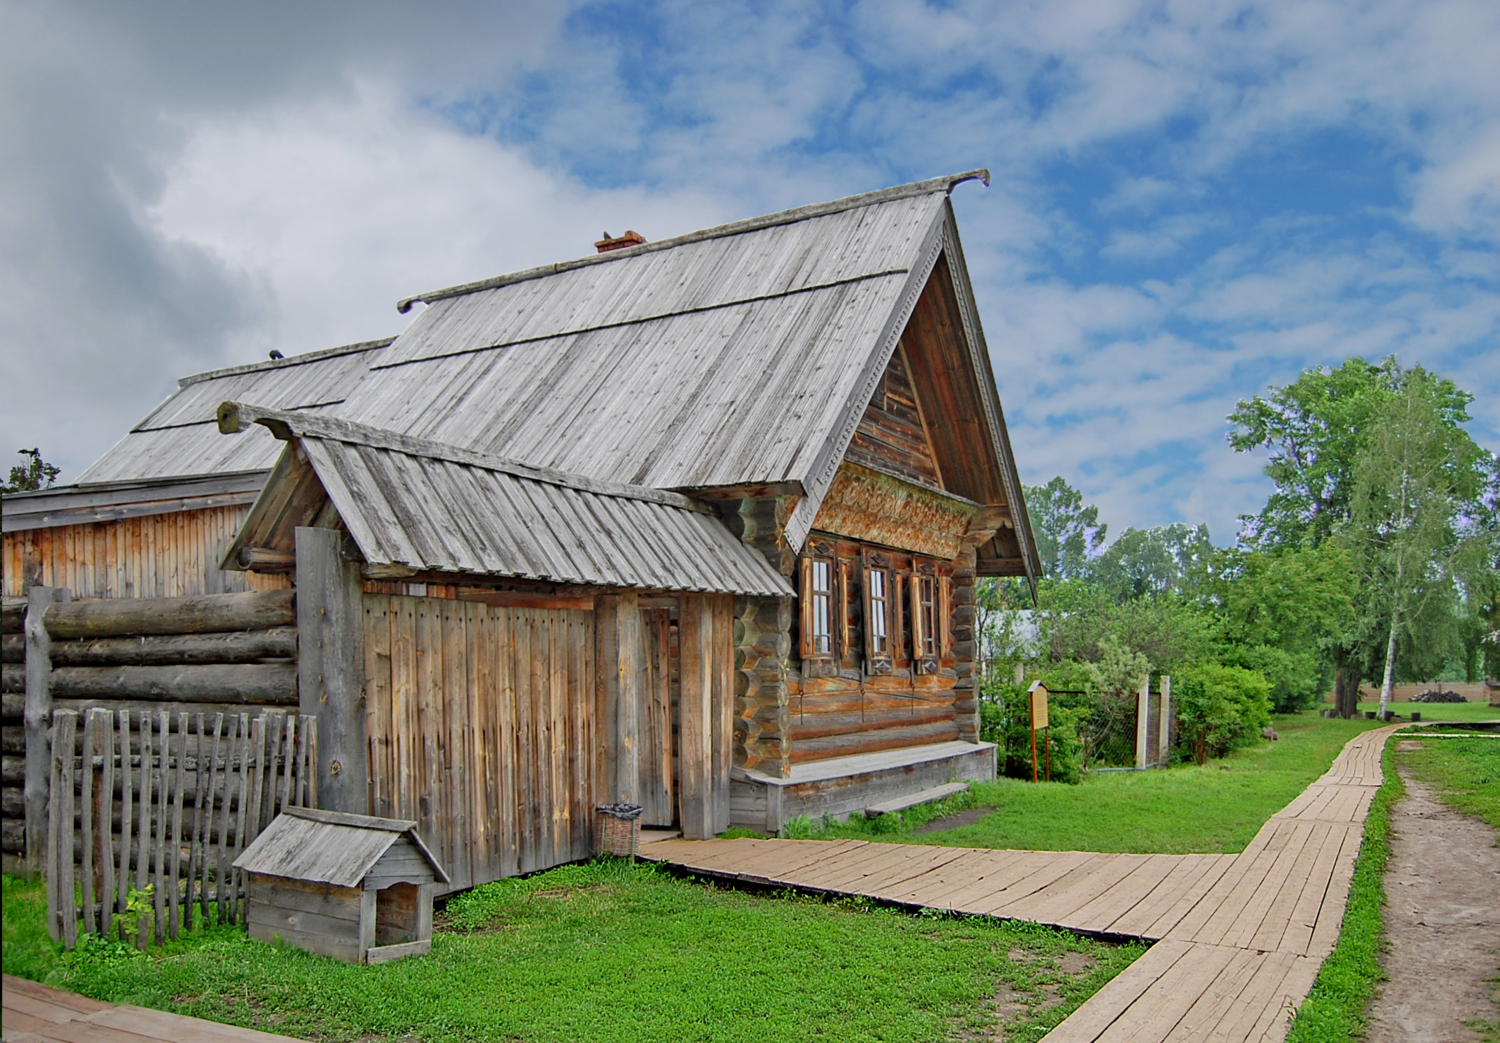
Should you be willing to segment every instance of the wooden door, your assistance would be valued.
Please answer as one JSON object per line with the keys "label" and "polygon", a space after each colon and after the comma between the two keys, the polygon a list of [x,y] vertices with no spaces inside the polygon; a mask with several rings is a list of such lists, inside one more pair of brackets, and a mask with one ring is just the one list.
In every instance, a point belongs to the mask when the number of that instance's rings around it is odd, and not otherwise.
{"label": "wooden door", "polygon": [[640,694],[639,735],[640,802],[644,808],[642,825],[669,827],[674,824],[676,813],[673,756],[673,717],[671,693],[671,673],[670,611],[664,608],[640,609],[642,628],[639,690]]}

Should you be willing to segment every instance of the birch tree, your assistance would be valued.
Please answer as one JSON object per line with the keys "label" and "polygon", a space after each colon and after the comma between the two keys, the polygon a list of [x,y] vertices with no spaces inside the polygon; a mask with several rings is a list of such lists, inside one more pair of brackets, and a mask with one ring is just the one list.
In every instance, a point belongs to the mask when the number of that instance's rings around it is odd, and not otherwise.
{"label": "birch tree", "polygon": [[1467,433],[1444,414],[1452,385],[1418,367],[1405,373],[1396,392],[1374,406],[1365,443],[1354,460],[1348,521],[1339,534],[1361,575],[1372,624],[1371,637],[1378,633],[1384,646],[1380,703],[1381,718],[1389,711],[1400,639],[1422,640],[1411,628],[1433,600],[1455,599],[1458,589],[1488,564],[1490,522],[1486,491],[1494,472],[1493,456],[1478,447]]}

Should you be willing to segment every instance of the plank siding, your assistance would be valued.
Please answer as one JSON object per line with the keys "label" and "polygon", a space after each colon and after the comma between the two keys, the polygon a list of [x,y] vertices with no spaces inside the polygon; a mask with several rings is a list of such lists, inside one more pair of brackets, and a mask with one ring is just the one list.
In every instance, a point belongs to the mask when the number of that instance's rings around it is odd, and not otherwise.
{"label": "plank siding", "polygon": [[366,692],[373,812],[418,821],[418,830],[452,878],[451,891],[588,857],[592,852],[593,806],[604,799],[591,752],[595,741],[593,613],[585,610],[495,606],[482,603],[368,593],[364,594]]}
{"label": "plank siding", "polygon": [[9,532],[3,535],[3,595],[18,598],[29,584],[66,588],[78,598],[123,598],[170,597],[287,588],[292,584],[287,576],[221,570],[218,566],[248,514],[249,505],[234,505],[98,522]]}
{"label": "plank siding", "polygon": [[913,383],[904,345],[899,346],[888,365],[856,430],[846,454],[847,460],[899,475],[929,486],[942,488],[942,478],[936,459],[923,410]]}

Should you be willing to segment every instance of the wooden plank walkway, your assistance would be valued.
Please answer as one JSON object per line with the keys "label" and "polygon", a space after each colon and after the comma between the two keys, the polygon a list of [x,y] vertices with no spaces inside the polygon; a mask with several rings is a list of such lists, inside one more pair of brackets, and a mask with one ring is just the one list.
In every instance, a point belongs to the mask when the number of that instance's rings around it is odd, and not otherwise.
{"label": "wooden plank walkway", "polygon": [[106,1004],[75,994],[63,992],[32,981],[5,975],[0,990],[0,1038],[6,1043],[299,1043],[291,1038],[134,1006]]}
{"label": "wooden plank walkway", "polygon": [[993,850],[845,841],[750,840],[664,841],[642,846],[641,855],[707,877],[821,893],[865,896],[901,905],[1036,922],[1106,937],[1148,939],[1154,946],[1044,1038],[1052,1043],[1164,1043],[1177,1040],[1278,1041],[1284,1039],[1289,1015],[1305,998],[1338,937],[1367,811],[1382,781],[1381,752],[1397,725],[1365,732],[1349,742],[1326,774],[1270,819],[1240,854],[1153,855]]}

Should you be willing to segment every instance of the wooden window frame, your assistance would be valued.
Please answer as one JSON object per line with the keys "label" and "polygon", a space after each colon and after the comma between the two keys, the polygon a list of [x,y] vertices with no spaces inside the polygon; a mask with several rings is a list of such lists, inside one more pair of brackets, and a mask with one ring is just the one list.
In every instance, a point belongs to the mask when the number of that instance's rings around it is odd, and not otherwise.
{"label": "wooden window frame", "polygon": [[[893,669],[891,597],[895,572],[890,554],[882,551],[866,550],[862,554],[862,627],[864,639],[865,672],[872,675],[889,675]],[[873,596],[877,585],[876,574],[880,576],[879,584],[885,596],[877,602]]]}
{"label": "wooden window frame", "polygon": [[912,615],[912,659],[914,672],[920,674],[934,674],[940,668],[946,637],[946,614],[943,609],[942,586],[935,562],[914,560],[911,579],[910,608]]}
{"label": "wooden window frame", "polygon": [[[835,582],[836,558],[829,554],[814,553],[804,555],[801,562],[800,613],[800,656],[805,661],[830,661],[836,657],[834,617],[838,601]],[[817,628],[817,605],[820,597],[826,600],[825,629],[821,634]],[[818,565],[824,566],[827,571],[827,586],[820,591],[814,587]],[[817,648],[819,636],[826,639],[827,647],[822,649]]]}
{"label": "wooden window frame", "polygon": [[891,653],[893,666],[898,669],[911,667],[910,646],[907,641],[908,617],[908,600],[912,576],[907,569],[892,569],[891,606]]}
{"label": "wooden window frame", "polygon": [[858,665],[859,649],[855,647],[857,638],[851,631],[850,621],[852,609],[857,602],[857,595],[854,589],[855,562],[845,557],[838,557],[838,598],[837,654],[842,664],[853,667]]}

